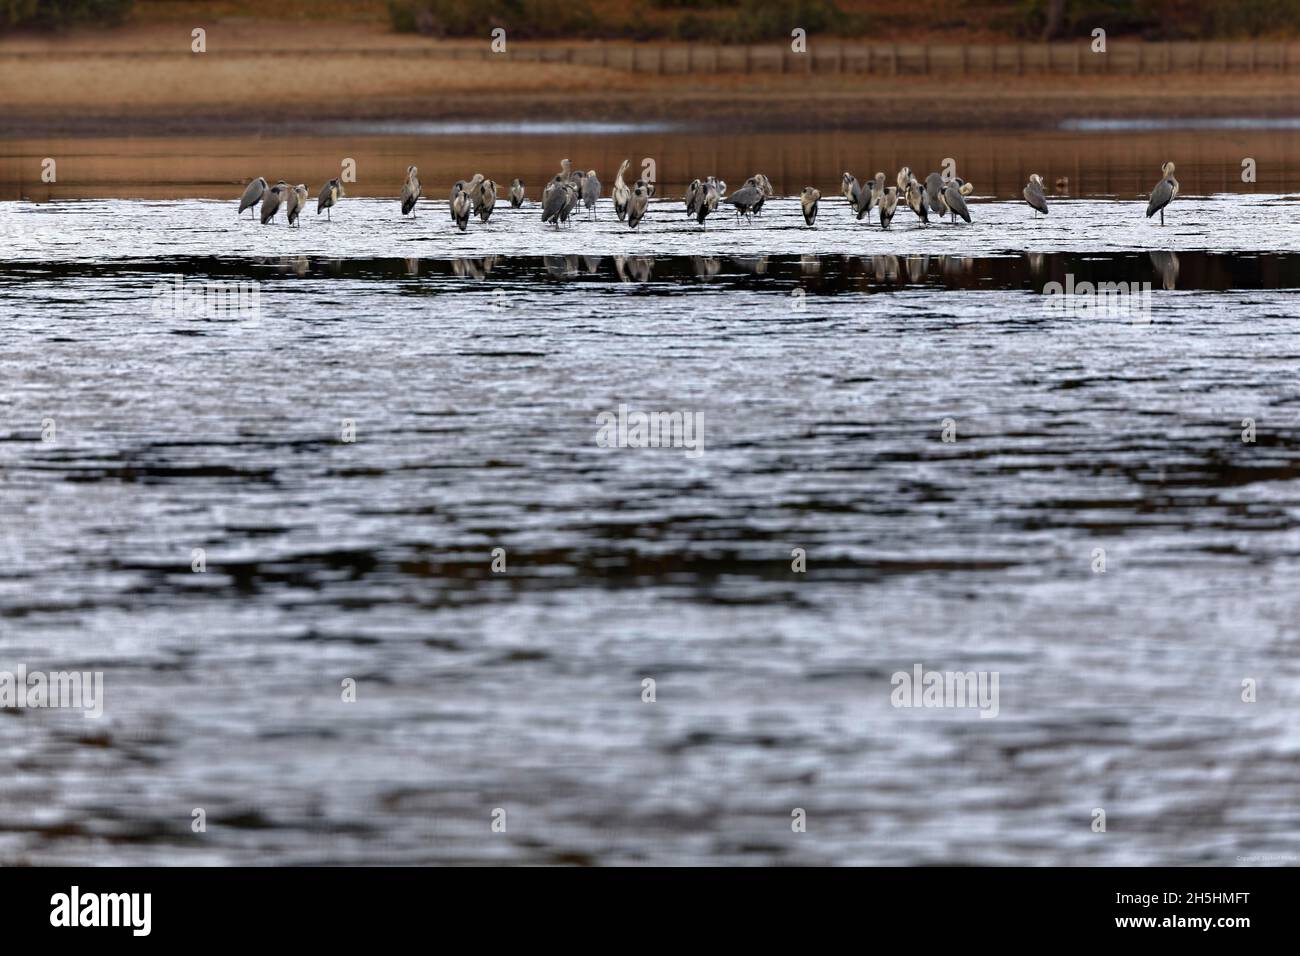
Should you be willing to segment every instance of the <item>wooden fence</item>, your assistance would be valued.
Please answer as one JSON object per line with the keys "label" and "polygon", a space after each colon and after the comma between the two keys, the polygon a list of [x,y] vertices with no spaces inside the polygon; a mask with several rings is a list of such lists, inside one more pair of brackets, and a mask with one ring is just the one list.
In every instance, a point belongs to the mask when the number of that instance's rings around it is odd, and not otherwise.
{"label": "wooden fence", "polygon": [[1088,40],[1070,43],[940,45],[820,43],[812,39],[806,53],[796,53],[786,45],[645,44],[616,43],[581,45],[511,44],[505,54],[493,54],[484,46],[432,46],[429,51],[457,58],[488,58],[501,55],[514,60],[561,63],[662,75],[738,73],[837,74],[889,76],[1038,75],[1146,75],[1166,73],[1300,73],[1300,43],[1272,42],[1111,42],[1104,53],[1093,53]]}
{"label": "wooden fence", "polygon": [[[1105,53],[1093,53],[1088,38],[1070,43],[935,45],[909,44],[863,44],[822,41],[809,39],[807,52],[795,53],[788,45],[640,44],[628,42],[546,43],[511,42],[504,53],[492,53],[488,42],[453,41],[379,48],[346,47],[331,51],[230,46],[223,48],[223,55],[253,58],[316,55],[448,60],[505,60],[567,64],[657,75],[719,74],[807,74],[885,76],[1098,75],[1156,75],[1164,73],[1245,74],[1287,74],[1300,72],[1300,42],[1110,42]],[[191,58],[187,47],[182,50],[94,50],[77,53],[99,59],[158,59]],[[44,51],[0,51],[0,61],[48,58],[72,54]]]}

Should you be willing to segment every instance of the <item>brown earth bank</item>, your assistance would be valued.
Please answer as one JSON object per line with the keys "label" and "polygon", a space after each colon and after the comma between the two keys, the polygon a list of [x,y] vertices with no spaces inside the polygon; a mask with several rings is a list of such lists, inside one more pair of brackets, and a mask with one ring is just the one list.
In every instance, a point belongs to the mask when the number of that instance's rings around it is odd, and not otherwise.
{"label": "brown earth bank", "polygon": [[0,37],[0,87],[6,107],[0,114],[0,131],[8,135],[319,131],[332,124],[449,120],[476,123],[532,121],[665,122],[695,128],[773,129],[810,128],[1050,127],[1077,118],[1186,118],[1293,117],[1300,105],[1300,73],[1286,71],[1153,73],[1136,75],[858,75],[846,73],[699,73],[668,75],[498,55],[479,59],[480,41],[434,42],[422,37],[392,33],[383,22],[311,23],[284,21],[215,21],[207,29],[207,53],[191,54],[189,26],[168,21],[132,24],[116,30],[79,30],[56,36],[30,34]]}

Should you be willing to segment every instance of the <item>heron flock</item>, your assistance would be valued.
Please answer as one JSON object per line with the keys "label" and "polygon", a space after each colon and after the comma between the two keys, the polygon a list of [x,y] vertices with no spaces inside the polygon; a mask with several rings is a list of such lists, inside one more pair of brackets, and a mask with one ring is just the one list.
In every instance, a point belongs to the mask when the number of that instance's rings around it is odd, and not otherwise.
{"label": "heron flock", "polygon": [[[965,198],[974,191],[974,185],[956,176],[931,171],[921,182],[906,165],[897,172],[895,184],[886,186],[886,174],[878,171],[872,179],[861,181],[847,171],[842,174],[841,192],[857,220],[869,219],[875,209],[881,228],[888,230],[900,205],[910,209],[922,225],[928,225],[932,215],[970,224],[973,220]],[[775,196],[770,178],[758,172],[729,196],[726,182],[714,176],[692,179],[684,196],[686,215],[701,225],[722,206],[731,206],[736,217],[749,222],[760,213],[766,200]],[[541,192],[541,220],[558,228],[569,223],[580,203],[593,220],[603,188],[595,170],[580,171],[566,158]],[[238,215],[260,204],[261,224],[271,223],[283,205],[289,227],[296,226],[310,195],[304,183],[291,186],[282,179],[272,186],[261,175],[249,182],[239,201]],[[477,172],[467,180],[456,181],[449,196],[450,217],[458,230],[465,233],[474,214],[485,224],[492,216],[500,192],[496,182]],[[629,184],[625,178],[631,163],[625,159],[618,168],[610,194],[617,219],[635,230],[643,220],[655,191],[655,183],[642,177]],[[1162,165],[1162,178],[1151,191],[1145,218],[1159,214],[1162,227],[1166,209],[1180,191],[1173,161]],[[401,215],[414,217],[422,192],[417,166],[410,165],[400,192]],[[1034,173],[1022,191],[1034,214],[1050,214],[1042,175]],[[331,218],[331,210],[345,194],[341,176],[329,180],[318,193],[316,212]],[[816,187],[805,186],[799,196],[801,211],[807,227],[815,226],[822,194]],[[525,205],[526,185],[518,178],[512,180],[507,196],[513,209]],[[1057,189],[1068,188],[1068,179],[1057,180]]]}

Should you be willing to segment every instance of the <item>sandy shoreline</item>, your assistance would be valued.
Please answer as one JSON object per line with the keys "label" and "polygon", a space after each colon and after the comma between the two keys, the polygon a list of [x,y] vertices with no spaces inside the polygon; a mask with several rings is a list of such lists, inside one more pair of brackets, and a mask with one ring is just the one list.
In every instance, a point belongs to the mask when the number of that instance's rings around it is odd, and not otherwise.
{"label": "sandy shoreline", "polygon": [[[666,123],[682,127],[739,129],[989,127],[1050,128],[1069,118],[1288,117],[1298,113],[1297,78],[1286,73],[1182,73],[1129,76],[998,75],[969,77],[751,74],[659,75],[577,64],[498,59],[452,59],[432,53],[427,38],[390,33],[381,23],[316,24],[238,21],[213,24],[207,34],[207,54],[191,54],[189,28],[179,23],[134,24],[114,31],[79,31],[56,37],[27,35],[0,37],[0,84],[8,102],[0,120],[4,135],[103,135],[216,132],[224,134],[319,130],[323,124],[350,121],[456,120],[479,123],[527,120]],[[441,43],[435,53],[457,45]]]}

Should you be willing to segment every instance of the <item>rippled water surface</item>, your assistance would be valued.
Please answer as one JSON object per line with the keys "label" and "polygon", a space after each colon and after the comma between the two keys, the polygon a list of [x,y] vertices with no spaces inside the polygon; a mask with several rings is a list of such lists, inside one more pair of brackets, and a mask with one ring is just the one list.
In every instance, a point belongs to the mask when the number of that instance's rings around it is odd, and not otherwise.
{"label": "rippled water surface", "polygon": [[[345,199],[329,224],[312,216],[299,231],[237,219],[229,201],[0,203],[0,668],[103,670],[105,714],[0,710],[0,862],[207,863],[1251,863],[1300,859],[1299,565],[1300,561],[1300,234],[1293,200],[1270,194],[1180,196],[1162,230],[1133,198],[1058,201],[1045,221],[1019,203],[975,199],[972,224],[922,226],[901,210],[889,232],[854,222],[836,196],[810,231],[791,200],[774,200],[752,224],[719,216],[703,231],[666,200],[632,233],[608,211],[559,231],[543,227],[530,207],[454,233],[443,198],[403,222],[392,201]],[[914,668],[999,673],[999,713],[891,707],[891,675]],[[619,409],[700,413],[703,450],[600,447],[598,415]],[[194,292],[217,282],[256,290],[257,312],[196,316],[167,310],[176,286]],[[1151,284],[1111,310],[1043,295],[1051,281]],[[791,832],[792,809],[807,811],[807,833]]]}

